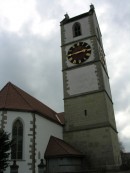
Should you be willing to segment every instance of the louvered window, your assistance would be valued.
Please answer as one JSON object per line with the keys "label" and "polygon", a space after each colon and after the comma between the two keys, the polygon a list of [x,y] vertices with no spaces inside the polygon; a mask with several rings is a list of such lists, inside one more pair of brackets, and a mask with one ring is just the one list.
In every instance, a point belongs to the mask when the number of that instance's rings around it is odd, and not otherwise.
{"label": "louvered window", "polygon": [[73,26],[73,36],[76,37],[81,35],[81,28],[80,23],[78,23],[76,22]]}

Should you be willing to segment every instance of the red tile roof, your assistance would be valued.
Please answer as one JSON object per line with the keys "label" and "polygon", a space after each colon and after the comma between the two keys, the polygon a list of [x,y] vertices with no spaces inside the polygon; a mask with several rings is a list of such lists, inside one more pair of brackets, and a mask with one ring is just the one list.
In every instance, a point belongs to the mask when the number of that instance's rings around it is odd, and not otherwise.
{"label": "red tile roof", "polygon": [[38,114],[59,124],[63,124],[58,117],[59,117],[56,112],[51,109],[47,106],[36,99],[24,91],[13,84],[9,82],[5,86],[0,92],[0,110],[6,109],[7,110],[22,111],[33,112]]}
{"label": "red tile roof", "polygon": [[78,151],[74,148],[64,141],[60,139],[53,136],[51,136],[45,152],[45,158],[61,157],[83,157],[83,154],[82,153]]}

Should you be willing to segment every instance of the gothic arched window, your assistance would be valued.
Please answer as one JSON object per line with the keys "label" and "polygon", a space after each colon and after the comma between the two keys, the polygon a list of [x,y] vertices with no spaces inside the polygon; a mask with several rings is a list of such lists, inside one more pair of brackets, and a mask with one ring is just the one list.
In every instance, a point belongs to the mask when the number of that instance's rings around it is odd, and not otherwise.
{"label": "gothic arched window", "polygon": [[22,123],[19,119],[15,121],[13,125],[12,132],[12,138],[14,142],[12,148],[11,155],[11,159],[22,159],[23,147],[23,125]]}
{"label": "gothic arched window", "polygon": [[76,37],[81,35],[81,27],[80,23],[76,22],[73,26],[73,36]]}

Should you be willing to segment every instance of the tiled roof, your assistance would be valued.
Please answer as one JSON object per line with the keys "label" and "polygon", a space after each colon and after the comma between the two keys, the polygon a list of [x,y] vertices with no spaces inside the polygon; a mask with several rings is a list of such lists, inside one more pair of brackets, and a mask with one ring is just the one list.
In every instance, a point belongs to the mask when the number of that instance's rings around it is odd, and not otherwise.
{"label": "tiled roof", "polygon": [[82,153],[78,151],[74,148],[64,141],[60,139],[53,136],[51,136],[45,152],[45,158],[61,157],[83,157],[83,154]]}
{"label": "tiled roof", "polygon": [[13,84],[9,82],[5,86],[0,92],[0,110],[4,109],[5,110],[23,111],[27,111],[36,113],[59,124],[62,124],[57,117],[57,113],[44,104],[39,101],[24,91]]}

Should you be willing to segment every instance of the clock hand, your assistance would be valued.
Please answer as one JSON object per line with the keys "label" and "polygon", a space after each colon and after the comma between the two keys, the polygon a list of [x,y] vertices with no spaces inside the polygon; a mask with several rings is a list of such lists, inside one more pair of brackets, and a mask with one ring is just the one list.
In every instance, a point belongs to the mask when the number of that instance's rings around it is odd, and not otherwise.
{"label": "clock hand", "polygon": [[70,56],[81,53],[82,52],[84,52],[88,49],[84,49],[80,51],[78,51],[68,55],[69,56]]}

